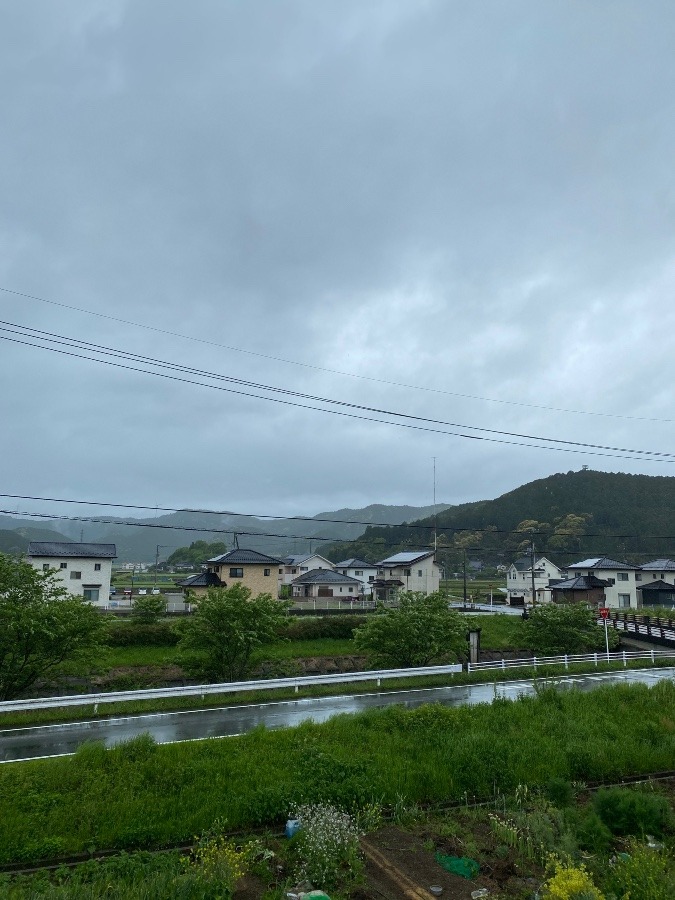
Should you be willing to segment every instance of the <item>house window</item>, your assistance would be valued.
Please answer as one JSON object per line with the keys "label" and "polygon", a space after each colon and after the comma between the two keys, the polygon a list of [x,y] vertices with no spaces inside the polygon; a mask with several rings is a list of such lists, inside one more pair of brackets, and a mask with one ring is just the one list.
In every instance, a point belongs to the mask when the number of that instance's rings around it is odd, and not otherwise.
{"label": "house window", "polygon": [[100,571],[101,569],[101,564],[99,563],[95,563],[94,566],[94,570],[96,571]]}
{"label": "house window", "polygon": [[49,564],[43,562],[42,569],[44,572],[49,571]]}
{"label": "house window", "polygon": [[369,584],[370,583],[374,582],[375,578],[375,577],[371,575],[371,576],[368,577]]}
{"label": "house window", "polygon": [[229,578],[243,578],[244,573],[242,568],[229,568]]}
{"label": "house window", "polygon": [[269,568],[265,568],[267,569],[264,569],[264,576],[270,576],[271,571]]}
{"label": "house window", "polygon": [[83,598],[88,601],[93,603],[98,602],[99,598],[99,587],[89,587],[85,586],[83,589]]}
{"label": "house window", "polygon": [[61,562],[60,565],[60,569],[67,569],[67,563],[63,562]]}
{"label": "house window", "polygon": [[404,572],[404,576],[408,577],[411,576],[411,570],[409,569],[405,569]]}
{"label": "house window", "polygon": [[301,572],[308,571],[308,567],[306,566],[301,566],[300,569]]}
{"label": "house window", "polygon": [[291,570],[291,574],[295,574],[297,573],[297,569],[296,568],[292,568]]}
{"label": "house window", "polygon": [[628,575],[628,573],[623,572],[619,572],[617,575],[617,580],[620,581],[627,581],[629,580]]}
{"label": "house window", "polygon": [[623,594],[619,593],[618,596],[619,608],[629,608],[631,604],[630,603],[630,594]]}
{"label": "house window", "polygon": [[418,577],[422,577],[423,575],[423,570],[418,570]]}
{"label": "house window", "polygon": [[283,570],[281,567],[279,570],[279,575],[283,575]]}
{"label": "house window", "polygon": [[81,578],[81,571],[71,570],[70,575],[70,579],[73,580],[80,580]]}
{"label": "house window", "polygon": [[340,594],[341,593],[343,592],[343,588],[341,586],[339,589]]}
{"label": "house window", "polygon": [[355,575],[358,576],[363,576],[363,570],[355,570]]}
{"label": "house window", "polygon": [[641,581],[642,579],[642,574],[640,573],[636,573],[635,576],[635,580],[637,581]]}

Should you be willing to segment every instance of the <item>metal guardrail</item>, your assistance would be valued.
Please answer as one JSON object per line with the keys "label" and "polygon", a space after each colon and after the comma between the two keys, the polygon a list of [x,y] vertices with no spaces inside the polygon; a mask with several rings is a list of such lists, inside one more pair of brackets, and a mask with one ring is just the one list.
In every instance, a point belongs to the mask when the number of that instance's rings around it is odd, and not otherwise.
{"label": "metal guardrail", "polygon": [[89,705],[93,705],[96,713],[99,704],[196,696],[203,698],[208,695],[253,691],[264,691],[293,687],[297,693],[300,687],[367,681],[376,681],[378,688],[384,679],[456,674],[462,671],[461,664],[430,666],[412,669],[408,668],[294,677],[178,687],[72,695],[0,702],[0,713],[7,712]]}
{"label": "metal guardrail", "polygon": [[590,654],[569,654],[547,657],[535,657],[523,659],[504,659],[496,661],[468,663],[467,667],[469,672],[481,670],[505,670],[511,668],[534,668],[548,666],[561,665],[568,669],[570,665],[587,662],[593,662],[595,668],[600,664],[619,662],[626,666],[628,661],[637,660],[650,660],[654,662],[661,659],[675,658],[675,650],[652,650],[650,651],[623,651],[615,653],[598,652]]}

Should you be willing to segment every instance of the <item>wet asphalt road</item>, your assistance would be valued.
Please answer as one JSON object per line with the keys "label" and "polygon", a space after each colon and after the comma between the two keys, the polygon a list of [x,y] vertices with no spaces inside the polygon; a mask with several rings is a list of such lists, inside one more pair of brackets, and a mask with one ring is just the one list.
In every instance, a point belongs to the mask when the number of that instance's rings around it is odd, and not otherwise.
{"label": "wet asphalt road", "polygon": [[[479,685],[458,686],[277,702],[245,706],[220,707],[208,710],[162,713],[25,728],[0,730],[0,763],[71,754],[84,742],[97,741],[109,747],[147,732],[159,743],[167,743],[233,736],[245,733],[260,725],[273,729],[295,726],[307,720],[322,722],[336,715],[356,713],[397,703],[411,709],[426,703],[439,703],[450,706],[473,705],[492,702],[496,696],[514,700],[521,695],[532,695],[535,691],[533,680],[520,680]],[[573,676],[553,680],[559,690],[574,689],[589,691],[604,685],[627,683],[643,683],[651,686],[661,680],[675,678],[675,667]]]}

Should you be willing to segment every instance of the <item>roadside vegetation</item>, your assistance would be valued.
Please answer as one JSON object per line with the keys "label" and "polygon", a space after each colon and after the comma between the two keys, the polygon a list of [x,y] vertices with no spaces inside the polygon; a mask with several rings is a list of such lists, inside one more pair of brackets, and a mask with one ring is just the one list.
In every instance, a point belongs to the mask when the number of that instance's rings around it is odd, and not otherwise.
{"label": "roadside vegetation", "polygon": [[[650,689],[639,685],[599,689],[589,694],[543,689],[536,697],[463,708],[428,706],[413,710],[394,707],[278,731],[259,729],[245,736],[225,740],[158,746],[146,736],[109,750],[89,744],[72,757],[0,766],[0,863],[30,862],[104,847],[130,851],[194,842],[194,835],[209,831],[219,820],[227,830],[279,826],[302,804],[329,804],[356,816],[376,804],[393,816],[429,804],[488,802],[499,812],[500,844],[533,853],[542,866],[541,842],[547,852],[565,851],[565,859],[575,859],[576,848],[566,840],[556,849],[554,837],[564,833],[557,818],[547,827],[542,813],[515,816],[504,799],[519,794],[522,812],[532,794],[544,794],[558,803],[569,803],[570,786],[587,782],[667,769],[672,766],[675,713],[675,684],[663,682]],[[569,826],[579,846],[609,852],[616,836],[668,834],[672,824],[666,806],[608,798],[577,820],[570,812]],[[528,840],[526,828],[540,830]],[[542,838],[552,829],[548,845]]]}

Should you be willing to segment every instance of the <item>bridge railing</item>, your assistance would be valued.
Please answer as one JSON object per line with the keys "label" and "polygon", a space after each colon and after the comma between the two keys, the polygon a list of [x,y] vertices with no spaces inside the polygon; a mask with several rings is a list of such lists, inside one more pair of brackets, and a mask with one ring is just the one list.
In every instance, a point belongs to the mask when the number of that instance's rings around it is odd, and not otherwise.
{"label": "bridge railing", "polygon": [[675,659],[675,649],[671,650],[625,651],[612,653],[600,652],[588,654],[567,654],[555,656],[534,657],[517,659],[505,659],[486,662],[468,663],[468,672],[483,670],[504,670],[514,668],[534,668],[550,666],[563,666],[566,670],[572,665],[583,663],[592,663],[596,667],[601,664],[612,663],[622,663],[624,667],[632,660],[650,660],[654,662],[664,659]]}
{"label": "bridge railing", "polygon": [[99,704],[198,696],[202,698],[211,695],[294,688],[296,694],[301,687],[331,684],[372,681],[379,687],[382,680],[454,674],[462,671],[462,664],[452,664],[414,668],[379,670],[296,677],[174,687],[59,696],[0,702],[0,713],[71,706],[93,706],[96,713]]}

